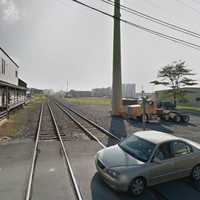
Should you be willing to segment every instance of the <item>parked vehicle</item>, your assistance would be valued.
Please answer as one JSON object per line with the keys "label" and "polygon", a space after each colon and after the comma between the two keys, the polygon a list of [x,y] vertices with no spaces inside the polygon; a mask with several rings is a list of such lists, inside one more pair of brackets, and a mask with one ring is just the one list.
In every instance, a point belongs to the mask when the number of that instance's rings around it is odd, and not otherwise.
{"label": "parked vehicle", "polygon": [[176,107],[177,106],[173,103],[169,101],[162,101],[158,103],[157,106],[158,108],[162,108],[168,110],[174,110]]}
{"label": "parked vehicle", "polygon": [[162,120],[169,121],[177,122],[178,123],[183,122],[188,123],[190,120],[190,116],[188,114],[184,114],[176,111],[165,110],[167,111],[163,111],[163,112],[160,116]]}
{"label": "parked vehicle", "polygon": [[200,144],[162,132],[154,131],[141,131],[134,134],[118,144],[104,149],[98,152],[96,156],[96,167],[100,175],[107,184],[109,186],[115,190],[120,191],[130,191],[132,194],[137,196],[142,194],[147,186],[151,186],[168,181],[185,177],[191,177],[193,181],[200,181]]}
{"label": "parked vehicle", "polygon": [[[154,101],[150,100],[146,100],[145,105],[145,113],[144,110],[144,106],[142,102],[140,102],[137,104],[128,106],[127,113],[128,117],[134,119],[138,119],[142,120],[143,119],[143,115],[145,114],[144,118],[148,121],[161,119],[161,120],[177,122],[177,123],[181,123],[182,122],[187,123],[190,121],[190,117],[188,114],[184,114],[175,110],[174,109],[173,104],[168,104],[171,102],[166,102],[165,101],[166,105],[164,103],[158,107],[157,106]],[[172,110],[167,110],[164,108],[172,108]]]}

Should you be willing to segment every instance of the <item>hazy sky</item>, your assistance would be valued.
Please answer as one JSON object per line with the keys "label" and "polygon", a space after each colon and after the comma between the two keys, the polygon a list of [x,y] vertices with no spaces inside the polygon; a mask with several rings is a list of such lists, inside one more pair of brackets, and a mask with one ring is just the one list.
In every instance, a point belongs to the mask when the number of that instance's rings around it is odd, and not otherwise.
{"label": "hazy sky", "polygon": [[[84,90],[93,88],[110,86],[112,81],[112,50],[113,28],[113,19],[96,13],[78,5],[70,0],[0,0],[0,44],[20,66],[20,76],[28,83],[29,87],[61,89],[66,89],[68,79],[70,88]],[[146,91],[152,91],[159,88],[150,85],[149,82],[155,79],[159,68],[176,60],[185,60],[187,64],[197,73],[196,79],[200,82],[200,52],[151,35],[128,25],[122,24],[122,76],[123,82],[137,83],[137,90],[141,90],[142,84]],[[123,0],[121,3],[148,14],[192,30],[196,32],[200,33],[200,0]],[[133,16],[129,14],[122,12],[122,17],[144,26],[194,42],[200,45],[200,40],[175,32]],[[113,13],[113,8],[99,0],[82,0],[82,1],[111,13]]]}

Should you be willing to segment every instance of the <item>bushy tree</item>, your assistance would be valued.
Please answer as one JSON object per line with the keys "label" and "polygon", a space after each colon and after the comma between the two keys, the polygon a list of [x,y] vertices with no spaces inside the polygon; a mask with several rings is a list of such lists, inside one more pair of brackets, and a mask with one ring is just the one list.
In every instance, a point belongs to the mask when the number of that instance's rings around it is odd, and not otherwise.
{"label": "bushy tree", "polygon": [[170,92],[173,97],[174,103],[176,106],[177,98],[178,97],[184,96],[184,91],[180,89],[181,87],[188,86],[192,86],[197,84],[196,80],[189,78],[190,77],[196,74],[192,73],[192,70],[188,68],[185,64],[185,61],[176,61],[171,64],[166,66],[165,66],[160,70],[159,71],[157,77],[161,80],[155,80],[151,82],[152,84],[157,85],[163,85],[172,89],[168,91]]}

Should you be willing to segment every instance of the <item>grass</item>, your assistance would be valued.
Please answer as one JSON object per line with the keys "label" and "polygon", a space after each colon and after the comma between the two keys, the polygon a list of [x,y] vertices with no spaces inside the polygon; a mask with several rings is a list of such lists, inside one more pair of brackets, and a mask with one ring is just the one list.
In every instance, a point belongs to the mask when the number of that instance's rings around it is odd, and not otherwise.
{"label": "grass", "polygon": [[72,104],[79,105],[111,105],[111,99],[107,98],[103,98],[89,97],[81,97],[77,98],[65,98],[65,101]]}
{"label": "grass", "polygon": [[178,105],[177,108],[179,110],[186,110],[191,111],[200,112],[200,108],[199,107],[187,106]]}
{"label": "grass", "polygon": [[37,107],[45,100],[45,96],[43,95],[36,95],[34,96],[33,96],[30,102],[26,105],[25,105],[23,109],[19,109],[15,111],[10,113],[9,118],[1,127],[0,125],[0,136],[16,137],[19,130],[27,126],[29,122],[28,120],[30,119],[29,116],[36,111]]}

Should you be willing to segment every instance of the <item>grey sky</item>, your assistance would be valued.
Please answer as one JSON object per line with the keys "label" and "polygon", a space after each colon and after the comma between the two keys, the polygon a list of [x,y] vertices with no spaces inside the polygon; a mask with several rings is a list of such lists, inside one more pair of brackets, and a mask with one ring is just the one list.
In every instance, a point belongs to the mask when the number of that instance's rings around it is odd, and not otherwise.
{"label": "grey sky", "polygon": [[[111,85],[112,70],[112,38],[113,20],[89,10],[74,3],[70,0],[0,0],[0,45],[5,48],[9,55],[13,57],[20,66],[20,75],[31,87],[61,89],[66,89],[68,79],[70,88],[79,89],[89,89],[97,87],[105,87]],[[122,24],[122,76],[123,82],[132,82],[137,84],[137,90],[141,90],[142,84],[146,91],[152,91],[159,88],[150,85],[149,82],[156,78],[157,71],[161,66],[166,65],[176,60],[185,60],[188,65],[197,73],[196,79],[200,82],[200,52],[156,37],[127,25]],[[123,0],[122,3],[156,17],[184,27],[200,33],[200,0]],[[122,17],[144,26],[160,31],[200,44],[200,39],[194,39],[188,36],[168,30],[152,23],[147,22],[137,17],[122,12]],[[83,0],[83,1],[112,13],[113,8],[103,3],[99,0]]]}

